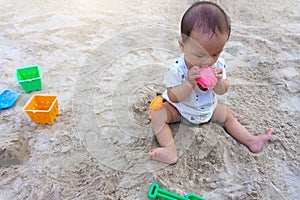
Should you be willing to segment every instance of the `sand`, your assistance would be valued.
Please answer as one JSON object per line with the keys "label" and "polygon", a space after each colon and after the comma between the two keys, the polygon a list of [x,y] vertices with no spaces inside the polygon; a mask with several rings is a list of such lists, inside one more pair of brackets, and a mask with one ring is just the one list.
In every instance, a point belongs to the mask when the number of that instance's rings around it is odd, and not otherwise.
{"label": "sand", "polygon": [[[182,14],[193,1],[136,1],[98,0],[77,1],[68,0],[52,2],[48,1],[26,0],[18,3],[8,0],[0,2],[0,45],[0,90],[10,89],[19,93],[20,97],[12,108],[0,111],[1,164],[0,171],[0,199],[146,199],[150,184],[155,181],[163,188],[181,195],[192,193],[203,196],[208,199],[300,199],[299,113],[300,109],[300,45],[299,0],[259,1],[241,1],[217,0],[232,18],[232,35],[222,54],[227,63],[227,77],[231,84],[229,92],[219,98],[220,103],[229,106],[243,125],[255,135],[273,127],[273,137],[258,154],[254,154],[227,134],[219,125],[211,123],[195,127],[184,123],[172,125],[180,158],[176,165],[171,166],[147,159],[148,150],[157,146],[148,120],[149,102],[163,89],[162,82],[163,76],[168,67],[181,53],[178,48],[179,24]],[[53,125],[35,125],[21,109],[33,94],[50,94],[59,96],[59,113]],[[15,68],[38,64],[42,72],[43,90],[26,94],[14,79]]]}

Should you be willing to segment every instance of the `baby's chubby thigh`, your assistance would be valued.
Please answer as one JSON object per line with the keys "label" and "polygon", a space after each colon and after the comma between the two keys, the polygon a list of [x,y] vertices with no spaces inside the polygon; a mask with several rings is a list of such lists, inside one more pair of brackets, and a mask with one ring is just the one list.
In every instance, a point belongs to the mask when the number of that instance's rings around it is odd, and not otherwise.
{"label": "baby's chubby thigh", "polygon": [[158,110],[152,111],[152,124],[154,119],[155,122],[156,120],[167,123],[171,123],[180,122],[181,118],[181,116],[177,109],[171,104],[168,102],[164,102],[162,107]]}

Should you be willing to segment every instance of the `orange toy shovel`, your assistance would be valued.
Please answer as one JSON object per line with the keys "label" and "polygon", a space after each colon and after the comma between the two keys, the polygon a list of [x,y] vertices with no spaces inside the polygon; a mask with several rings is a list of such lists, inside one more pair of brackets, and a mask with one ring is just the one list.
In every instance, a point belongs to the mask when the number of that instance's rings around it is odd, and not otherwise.
{"label": "orange toy shovel", "polygon": [[[149,108],[152,112],[152,110],[157,110],[161,108],[163,104],[163,99],[161,95],[160,95],[156,97],[151,103],[149,107]],[[151,113],[148,118],[151,122],[152,117]]]}
{"label": "orange toy shovel", "polygon": [[149,107],[150,109],[151,110],[157,110],[162,107],[163,101],[163,99],[161,95],[157,96],[151,103]]}

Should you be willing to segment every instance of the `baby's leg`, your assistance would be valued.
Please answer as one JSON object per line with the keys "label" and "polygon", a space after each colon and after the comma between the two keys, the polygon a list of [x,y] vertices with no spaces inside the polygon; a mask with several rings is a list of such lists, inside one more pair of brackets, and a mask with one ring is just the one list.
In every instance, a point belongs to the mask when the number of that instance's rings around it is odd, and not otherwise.
{"label": "baby's leg", "polygon": [[163,162],[170,164],[176,163],[177,161],[177,153],[175,144],[171,129],[168,125],[168,123],[172,123],[180,121],[180,115],[176,108],[169,103],[165,102],[160,110],[152,111],[152,120],[151,120],[155,135],[158,142],[160,146],[159,148],[156,148],[149,151],[149,159],[151,159]]}
{"label": "baby's leg", "polygon": [[231,110],[225,106],[218,105],[215,110],[212,119],[212,121],[216,121],[220,123],[223,123],[224,125],[225,130],[233,137],[240,142],[247,146],[249,150],[255,153],[260,152],[263,146],[267,141],[271,139],[272,129],[268,129],[265,133],[262,133],[258,135],[252,135],[234,116]]}

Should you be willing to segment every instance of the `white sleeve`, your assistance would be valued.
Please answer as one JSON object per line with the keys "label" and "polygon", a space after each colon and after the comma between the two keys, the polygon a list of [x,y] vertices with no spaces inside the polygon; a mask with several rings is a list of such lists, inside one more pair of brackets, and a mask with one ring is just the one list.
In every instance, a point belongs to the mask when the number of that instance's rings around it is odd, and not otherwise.
{"label": "white sleeve", "polygon": [[223,72],[222,71],[223,77],[223,79],[226,79],[227,78],[226,73],[226,69],[225,60],[223,58],[219,58],[215,64],[214,63],[215,67],[220,68],[221,68]]}
{"label": "white sleeve", "polygon": [[179,69],[176,65],[172,65],[167,71],[163,81],[164,86],[168,88],[173,87],[174,87],[183,83],[184,78],[184,74]]}

